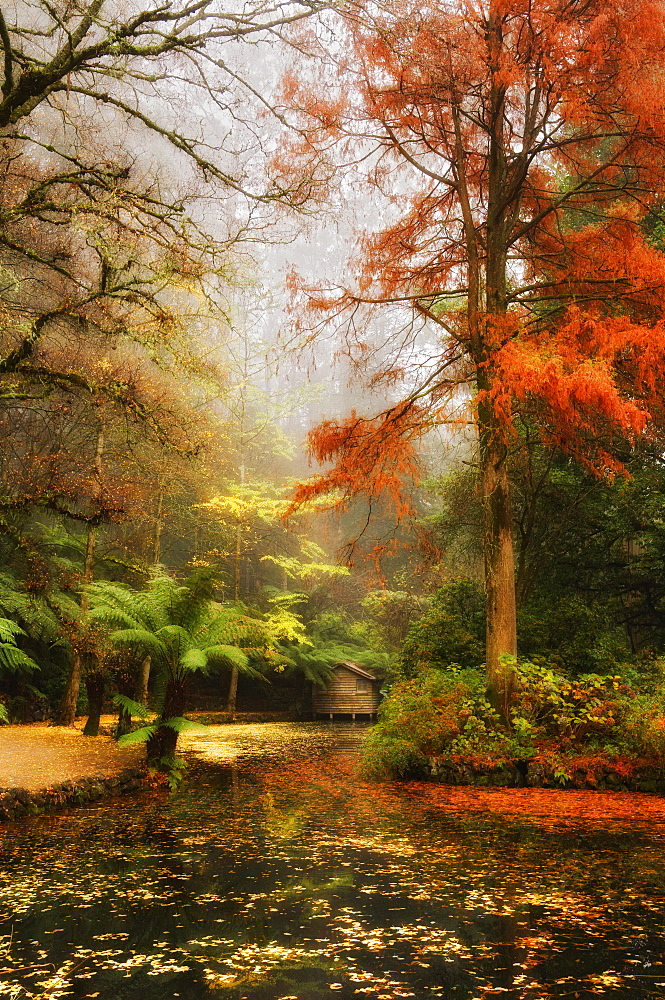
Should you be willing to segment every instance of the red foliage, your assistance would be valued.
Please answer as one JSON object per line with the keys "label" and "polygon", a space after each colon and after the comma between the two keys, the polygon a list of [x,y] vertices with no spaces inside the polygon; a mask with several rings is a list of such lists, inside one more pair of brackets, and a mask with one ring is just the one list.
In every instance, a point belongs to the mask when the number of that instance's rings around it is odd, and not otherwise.
{"label": "red foliage", "polygon": [[298,506],[311,498],[341,491],[332,502],[341,505],[349,495],[364,493],[372,498],[389,497],[394,500],[399,518],[411,510],[403,491],[404,481],[418,475],[419,467],[415,446],[423,431],[423,418],[418,407],[407,403],[396,407],[374,419],[363,419],[354,413],[345,421],[325,421],[309,434],[310,450],[317,461],[322,463],[339,458],[334,471],[322,473],[299,486],[293,505]]}
{"label": "red foliage", "polygon": [[[315,458],[336,464],[300,489],[297,502],[338,487],[345,496],[386,492],[400,504],[403,478],[418,472],[413,450],[419,434],[450,416],[451,401],[459,405],[459,384],[471,386],[481,431],[509,435],[516,413],[525,409],[540,419],[545,437],[603,473],[621,468],[611,442],[651,433],[662,423],[665,380],[665,257],[647,243],[640,222],[658,203],[665,186],[665,79],[662,72],[665,20],[664,0],[589,0],[581,6],[558,0],[493,0],[487,5],[401,4],[365,12],[356,5],[345,26],[346,55],[335,59],[333,72],[309,86],[289,78],[288,98],[301,112],[300,148],[281,155],[282,168],[298,171],[318,147],[329,161],[335,148],[341,149],[338,176],[352,160],[354,190],[363,182],[354,164],[359,154],[370,167],[367,179],[374,198],[386,197],[393,223],[361,235],[356,285],[335,295],[309,292],[308,306],[336,319],[347,306],[353,309],[353,331],[367,329],[359,320],[362,310],[393,307],[402,332],[409,309],[416,324],[424,318],[442,335],[441,352],[425,365],[409,337],[396,339],[389,361],[367,372],[367,380],[392,382],[406,372],[404,400],[373,419],[323,423],[309,438]],[[375,353],[358,351],[359,366],[374,364]]]}

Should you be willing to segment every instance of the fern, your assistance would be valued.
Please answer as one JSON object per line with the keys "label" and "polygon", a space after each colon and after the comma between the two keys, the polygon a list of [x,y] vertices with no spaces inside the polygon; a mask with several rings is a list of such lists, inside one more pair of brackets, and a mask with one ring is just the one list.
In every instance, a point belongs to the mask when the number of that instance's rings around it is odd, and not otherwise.
{"label": "fern", "polygon": [[143,705],[122,694],[115,694],[112,700],[114,704],[125,709],[130,715],[140,719],[145,720],[149,718],[149,710]]}
{"label": "fern", "polygon": [[203,671],[207,668],[209,659],[208,652],[197,648],[191,648],[185,650],[180,659],[181,665],[188,671],[192,671],[199,670]]}
{"label": "fern", "polygon": [[143,727],[132,732],[120,736],[117,742],[120,747],[140,744],[148,742],[151,736],[155,734],[159,727],[158,723],[150,726]]}
{"label": "fern", "polygon": [[17,580],[9,574],[0,572],[0,613],[19,624],[30,638],[54,644],[65,644],[66,640],[63,635],[63,624],[76,621],[81,612],[79,606],[73,598],[61,592],[33,595],[21,590]]}
{"label": "fern", "polygon": [[32,658],[12,644],[8,643],[0,643],[0,669],[15,674],[31,673],[36,670],[40,669],[38,665]]}
{"label": "fern", "polygon": [[246,653],[237,647],[229,645],[214,645],[207,647],[206,652],[209,659],[214,662],[219,662],[226,666],[237,667],[241,672],[252,673],[256,673],[250,666],[249,659]]}
{"label": "fern", "polygon": [[12,620],[5,618],[0,618],[0,669],[15,674],[28,674],[40,669],[38,664],[29,656],[16,646],[16,636],[26,634],[24,630]]}
{"label": "fern", "polygon": [[251,611],[239,603],[226,605],[210,600],[210,580],[199,574],[183,586],[163,574],[153,577],[142,591],[134,591],[121,584],[99,581],[86,588],[91,605],[90,620],[110,628],[110,642],[129,651],[137,660],[149,653],[157,671],[155,693],[163,707],[160,721],[121,738],[122,745],[149,741],[148,753],[159,759],[164,748],[169,751],[175,747],[173,734],[194,727],[177,712],[184,710],[184,693],[188,675],[196,671],[206,671],[214,667],[236,668],[247,676],[261,679],[262,675],[250,661],[265,662],[274,655],[274,648],[281,639],[307,641],[300,619],[284,607],[264,616]]}
{"label": "fern", "polygon": [[184,717],[174,717],[162,721],[162,725],[167,727],[178,733],[187,731],[194,732],[203,733],[207,731],[207,726],[188,719]]}
{"label": "fern", "polygon": [[174,717],[167,719],[163,719],[152,725],[143,727],[120,737],[118,740],[118,746],[129,746],[147,743],[160,727],[166,727],[178,733],[187,731],[201,733],[206,732],[207,727],[201,724],[183,717]]}
{"label": "fern", "polygon": [[15,622],[10,619],[4,618],[0,618],[0,642],[5,643],[14,643],[16,635],[26,635],[25,631]]}

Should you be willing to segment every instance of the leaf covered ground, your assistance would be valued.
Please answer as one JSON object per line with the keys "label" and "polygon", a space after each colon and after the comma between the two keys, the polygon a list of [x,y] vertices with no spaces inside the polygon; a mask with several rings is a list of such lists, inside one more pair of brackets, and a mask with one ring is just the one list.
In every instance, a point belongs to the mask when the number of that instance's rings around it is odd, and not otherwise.
{"label": "leaf covered ground", "polygon": [[57,727],[39,723],[30,725],[0,726],[0,788],[18,787],[33,791],[61,782],[92,776],[111,776],[129,767],[138,766],[144,755],[143,748],[132,747],[119,749],[115,740],[108,736],[84,737],[80,728]]}

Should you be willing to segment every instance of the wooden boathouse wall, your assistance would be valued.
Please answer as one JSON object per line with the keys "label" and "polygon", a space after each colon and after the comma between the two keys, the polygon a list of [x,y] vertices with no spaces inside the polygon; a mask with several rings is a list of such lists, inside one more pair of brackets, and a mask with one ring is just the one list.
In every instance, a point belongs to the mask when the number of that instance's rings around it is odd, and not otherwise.
{"label": "wooden boathouse wall", "polygon": [[335,716],[366,717],[372,718],[376,716],[380,698],[379,689],[379,682],[376,677],[353,662],[340,662],[334,666],[334,676],[327,689],[314,687],[312,705],[314,718],[321,717],[335,718]]}

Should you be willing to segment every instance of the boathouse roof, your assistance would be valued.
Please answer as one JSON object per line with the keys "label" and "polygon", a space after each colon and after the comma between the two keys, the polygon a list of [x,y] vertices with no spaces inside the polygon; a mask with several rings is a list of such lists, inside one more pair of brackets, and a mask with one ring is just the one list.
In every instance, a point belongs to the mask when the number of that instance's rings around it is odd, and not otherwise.
{"label": "boathouse roof", "polygon": [[356,663],[351,661],[340,661],[333,666],[335,667],[344,667],[364,678],[373,681],[377,681],[378,679],[375,675],[365,670]]}

